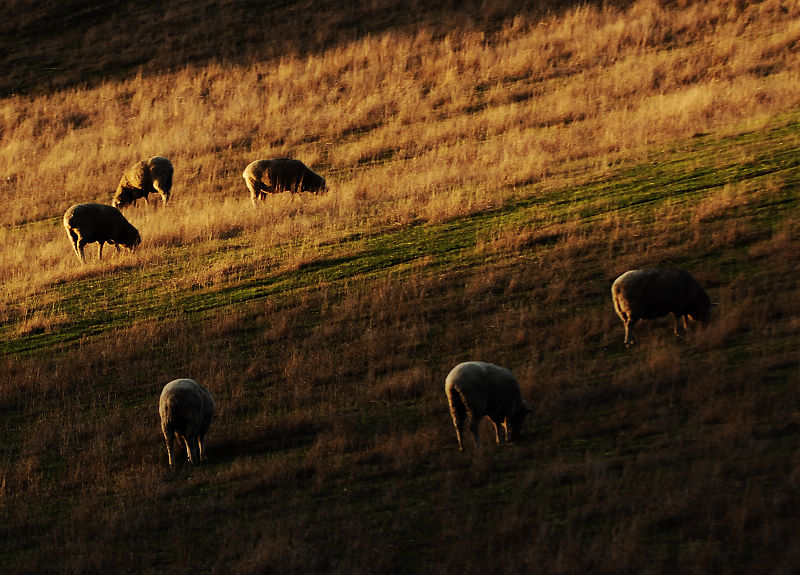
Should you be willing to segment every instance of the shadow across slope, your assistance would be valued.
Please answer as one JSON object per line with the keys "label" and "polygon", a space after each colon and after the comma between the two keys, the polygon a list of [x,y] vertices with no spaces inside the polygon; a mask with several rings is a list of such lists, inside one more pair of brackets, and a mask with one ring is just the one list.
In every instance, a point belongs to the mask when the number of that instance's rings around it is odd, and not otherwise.
{"label": "shadow across slope", "polygon": [[529,1],[513,3],[447,0],[433,3],[359,2],[343,4],[332,0],[252,3],[244,0],[233,0],[223,3],[200,0],[126,2],[118,0],[94,4],[78,0],[11,0],[4,9],[4,17],[0,25],[0,65],[6,72],[0,79],[0,96],[16,93],[42,93],[78,85],[94,85],[105,80],[121,80],[139,73],[154,74],[193,64],[202,65],[210,61],[236,63],[253,59],[267,60],[289,54],[308,54],[371,34],[393,30],[413,32],[426,28],[435,36],[461,29],[474,29],[492,32],[517,15],[525,15],[534,19],[581,3],[569,0]]}

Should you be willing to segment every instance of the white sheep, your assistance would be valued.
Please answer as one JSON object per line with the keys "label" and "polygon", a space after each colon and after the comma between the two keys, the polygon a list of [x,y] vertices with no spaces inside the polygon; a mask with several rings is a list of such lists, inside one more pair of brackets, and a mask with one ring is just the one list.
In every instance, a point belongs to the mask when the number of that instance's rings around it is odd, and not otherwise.
{"label": "white sheep", "polygon": [[165,385],[160,396],[159,407],[162,431],[166,441],[170,468],[174,469],[173,444],[175,437],[186,446],[188,461],[193,464],[198,463],[205,458],[204,438],[215,413],[215,402],[210,392],[196,381],[189,379],[176,379]]}
{"label": "white sheep", "polygon": [[135,203],[139,198],[143,198],[148,206],[148,194],[157,192],[161,197],[165,207],[170,197],[174,170],[172,163],[166,158],[159,156],[154,156],[148,160],[138,162],[126,170],[120,180],[115,194],[112,199],[112,205],[121,209]]}
{"label": "white sheep", "polygon": [[273,159],[258,160],[251,163],[246,167],[242,175],[249,191],[252,203],[256,206],[256,200],[263,200],[268,193],[279,193],[284,191],[321,193],[327,191],[325,178],[314,172],[299,160],[286,158],[271,158]]}
{"label": "white sheep", "polygon": [[531,411],[522,397],[518,381],[510,370],[490,363],[475,361],[461,363],[453,368],[446,378],[445,391],[447,396],[460,450],[463,450],[462,434],[466,416],[470,416],[470,427],[476,447],[480,446],[478,430],[478,423],[484,416],[488,416],[494,424],[497,444],[501,445],[500,427],[504,429],[506,442],[510,442],[519,434],[526,415]]}
{"label": "white sheep", "polygon": [[102,259],[103,243],[113,244],[118,250],[120,245],[132,250],[141,242],[141,237],[137,229],[131,224],[127,220],[118,209],[112,206],[101,204],[88,203],[74,205],[67,209],[63,217],[63,224],[70,239],[71,244],[80,261],[85,263],[84,250],[85,244],[99,242],[99,259]]}
{"label": "white sheep", "polygon": [[687,317],[705,326],[709,322],[711,310],[714,305],[705,291],[691,274],[681,269],[639,269],[625,272],[614,281],[611,291],[615,310],[625,326],[625,346],[631,346],[636,342],[634,327],[639,319],[654,319],[672,313],[675,319],[674,334],[681,336],[681,322],[684,330],[688,327]]}

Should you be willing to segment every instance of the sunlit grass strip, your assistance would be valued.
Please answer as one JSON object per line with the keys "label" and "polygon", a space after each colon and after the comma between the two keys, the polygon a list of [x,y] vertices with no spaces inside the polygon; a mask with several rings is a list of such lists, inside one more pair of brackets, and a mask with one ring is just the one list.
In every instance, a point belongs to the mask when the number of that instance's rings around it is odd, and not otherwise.
{"label": "sunlit grass strip", "polygon": [[551,242],[565,233],[563,225],[578,216],[585,226],[612,212],[635,213],[645,222],[652,221],[659,206],[679,202],[697,204],[712,190],[723,186],[780,176],[784,190],[777,196],[760,200],[764,208],[749,217],[775,220],[781,212],[796,205],[798,195],[792,191],[800,178],[797,168],[800,163],[800,124],[793,122],[766,132],[756,132],[723,139],[703,138],[689,142],[686,149],[672,151],[655,162],[630,167],[600,181],[540,194],[534,185],[528,197],[509,203],[504,207],[440,223],[413,225],[364,237],[357,234],[341,242],[324,244],[305,250],[296,242],[284,244],[258,256],[253,248],[242,245],[236,238],[214,242],[217,251],[202,256],[209,267],[218,261],[222,270],[212,281],[193,280],[196,261],[187,258],[195,247],[170,248],[166,261],[156,267],[140,268],[130,266],[102,276],[61,282],[49,288],[45,302],[58,302],[52,325],[47,326],[47,308],[37,309],[35,302],[28,302],[28,315],[40,314],[43,325],[20,334],[20,320],[9,320],[2,328],[2,350],[6,353],[26,353],[152,319],[180,316],[198,320],[220,309],[267,297],[283,297],[293,292],[344,281],[406,273],[415,262],[424,261],[429,274],[478,265],[485,261],[485,254],[474,248],[495,230],[550,227],[552,233],[528,246],[529,250],[546,249]]}

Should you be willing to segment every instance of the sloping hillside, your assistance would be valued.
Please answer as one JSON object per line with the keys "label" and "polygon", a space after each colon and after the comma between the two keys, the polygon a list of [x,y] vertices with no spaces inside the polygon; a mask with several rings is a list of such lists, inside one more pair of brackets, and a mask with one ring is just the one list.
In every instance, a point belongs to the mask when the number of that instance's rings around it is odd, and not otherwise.
{"label": "sloping hillside", "polygon": [[[3,174],[0,340],[0,569],[3,573],[122,572],[502,573],[795,572],[800,434],[799,287],[800,128],[797,6],[766,1],[758,4],[636,2],[602,6],[562,4],[539,12],[467,11],[444,32],[452,8],[408,13],[379,3],[338,13],[324,5],[311,18],[341,23],[342,37],[327,29],[284,54],[273,43],[219,41],[226,64],[206,53],[208,46],[187,31],[175,61],[148,58],[139,66],[111,59],[83,76],[56,75],[0,101]],[[136,253],[109,251],[98,263],[94,244],[84,267],[71,252],[60,221],[64,208],[77,201],[107,201],[126,163],[159,152],[176,164],[176,188],[167,209],[132,208],[124,212],[145,238]],[[532,408],[521,442],[498,449],[484,421],[484,447],[459,453],[443,390],[444,378],[455,363],[481,358],[513,369]],[[610,301],[610,284],[625,269],[672,265],[690,270],[718,303],[709,326],[675,338],[670,317],[641,323],[638,344],[627,350]],[[201,466],[168,470],[156,404],[164,383],[189,376],[210,388],[220,409],[208,435],[209,460]],[[299,156],[327,176],[332,190],[323,196],[281,194],[253,208],[239,176],[247,160],[272,155]],[[12,3],[4,40],[63,13],[47,2],[29,14]],[[195,18],[215,31],[221,13],[200,3],[178,2],[164,18]],[[103,31],[136,6],[122,2],[113,13],[88,9],[82,20]],[[19,55],[16,78],[30,78],[35,68]],[[70,26],[44,50],[55,49],[77,32]],[[285,19],[303,6],[282,3],[275,11]],[[77,9],[61,16],[71,25]]]}

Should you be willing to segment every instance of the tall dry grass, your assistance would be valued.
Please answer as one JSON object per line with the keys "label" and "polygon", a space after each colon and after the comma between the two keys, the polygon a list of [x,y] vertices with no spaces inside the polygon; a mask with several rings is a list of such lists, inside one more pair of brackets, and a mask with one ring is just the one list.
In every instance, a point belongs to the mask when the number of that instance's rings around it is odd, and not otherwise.
{"label": "tall dry grass", "polygon": [[[656,210],[611,211],[612,200],[599,199],[597,218],[554,205],[530,207],[526,223],[476,229],[475,245],[459,255],[482,264],[438,267],[432,256],[394,272],[343,280],[220,308],[224,313],[189,315],[164,303],[165,317],[143,320],[133,308],[130,322],[29,355],[0,357],[0,404],[4,434],[0,463],[0,565],[9,572],[178,571],[373,572],[377,570],[496,572],[682,572],[796,568],[797,441],[797,225],[785,211],[769,215],[785,195],[787,174],[720,186],[696,201],[664,201]],[[238,280],[240,274],[302,269],[339,238],[454,217],[605,176],[615,162],[657,161],[672,142],[702,132],[751,130],[797,104],[797,4],[766,1],[759,4],[636,2],[625,8],[582,5],[538,19],[509,19],[495,35],[464,30],[444,35],[392,32],[360,39],[319,53],[236,65],[196,67],[48,95],[2,99],[0,163],[8,202],[2,203],[1,315],[24,335],[67,329],[75,320],[50,287],[140,269],[131,291],[164,285],[163,297]],[[155,153],[171,156],[177,169],[173,201],[166,210],[138,207],[125,212],[145,238],[135,254],[108,252],[107,261],[80,266],[65,239],[59,216],[74,201],[107,201],[124,166]],[[535,411],[526,424],[527,440],[510,449],[458,454],[442,390],[444,375],[460,360],[481,358],[512,367]],[[624,352],[622,327],[609,305],[608,285],[628,267],[690,261],[701,261],[695,272],[721,307],[708,328],[676,341],[667,318],[640,326],[640,347]],[[209,386],[221,409],[209,434],[209,464],[170,475],[158,430],[157,397],[166,381],[188,375]],[[328,196],[274,197],[254,211],[238,174],[250,159],[270,155],[296,155],[328,176],[334,190]],[[101,296],[97,308],[115,303]]]}
{"label": "tall dry grass", "polygon": [[[352,233],[419,220],[440,220],[499,204],[532,182],[544,187],[565,185],[587,170],[625,159],[639,159],[652,147],[703,132],[754,128],[770,116],[798,105],[798,68],[793,55],[800,40],[798,5],[772,1],[732,5],[725,2],[669,3],[645,0],[624,7],[582,5],[538,19],[513,18],[495,34],[458,30],[438,38],[423,29],[415,34],[393,32],[362,38],[304,57],[290,56],[235,65],[188,66],[177,71],[35,97],[13,96],[0,100],[0,171],[4,176],[4,201],[0,210],[4,256],[0,276],[11,291],[53,281],[74,267],[56,219],[72,202],[108,201],[124,167],[154,153],[169,156],[177,167],[170,216],[134,209],[129,216],[142,230],[146,247],[189,242],[232,233],[256,234],[270,245],[294,239],[328,242]],[[240,173],[249,160],[270,156],[297,156],[329,177],[333,192],[326,198],[303,198],[293,203],[276,198],[258,212],[247,212]]]}

